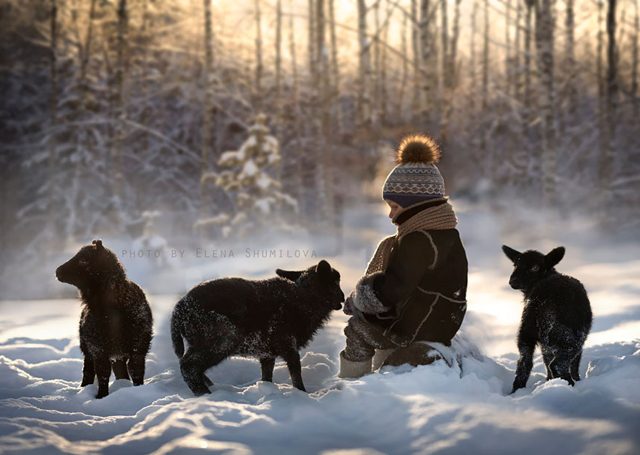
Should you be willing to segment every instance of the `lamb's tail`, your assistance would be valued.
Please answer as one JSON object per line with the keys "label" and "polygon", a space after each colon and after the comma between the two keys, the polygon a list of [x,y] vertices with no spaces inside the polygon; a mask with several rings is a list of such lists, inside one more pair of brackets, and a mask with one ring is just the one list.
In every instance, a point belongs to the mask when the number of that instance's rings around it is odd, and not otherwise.
{"label": "lamb's tail", "polygon": [[175,354],[176,354],[179,359],[184,355],[184,341],[182,335],[182,323],[181,316],[183,300],[180,300],[174,309],[172,313],[171,320],[171,337]]}

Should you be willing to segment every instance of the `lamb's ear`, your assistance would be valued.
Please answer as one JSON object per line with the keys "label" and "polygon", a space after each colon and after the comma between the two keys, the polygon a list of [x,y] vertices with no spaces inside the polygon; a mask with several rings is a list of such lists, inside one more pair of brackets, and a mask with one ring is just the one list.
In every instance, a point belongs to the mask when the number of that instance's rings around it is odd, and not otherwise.
{"label": "lamb's ear", "polygon": [[503,244],[502,249],[504,253],[511,261],[515,263],[519,256],[520,258],[521,253]]}
{"label": "lamb's ear", "polygon": [[295,282],[300,276],[303,272],[301,271],[287,271],[280,269],[276,269],[276,274],[281,277]]}
{"label": "lamb's ear", "polygon": [[549,268],[551,268],[558,264],[563,258],[565,254],[565,248],[561,246],[554,249],[545,256],[545,265]]}
{"label": "lamb's ear", "polygon": [[92,244],[96,245],[96,248],[99,250],[104,248],[101,239],[95,239],[97,240],[93,240]]}
{"label": "lamb's ear", "polygon": [[331,267],[329,263],[325,260],[321,260],[316,267],[316,272],[321,275],[326,275],[330,274],[331,270]]}

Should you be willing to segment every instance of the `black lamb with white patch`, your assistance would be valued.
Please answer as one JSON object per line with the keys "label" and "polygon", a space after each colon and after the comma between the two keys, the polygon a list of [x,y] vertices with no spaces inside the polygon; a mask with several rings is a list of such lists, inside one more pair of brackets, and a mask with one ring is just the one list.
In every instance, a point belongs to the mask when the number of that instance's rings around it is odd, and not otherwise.
{"label": "black lamb with white patch", "polygon": [[98,399],[109,395],[108,383],[112,368],[116,379],[132,379],[134,386],[142,385],[144,380],[145,359],[151,345],[153,320],[151,310],[144,293],[138,285],[127,279],[124,268],[112,251],[104,247],[101,240],[94,240],[92,245],[83,246],[76,255],[56,270],[56,276],[59,281],[77,286],[83,306],[79,328],[80,348],[84,356],[82,387],[93,383],[96,375],[98,379]]}
{"label": "black lamb with white patch", "polygon": [[[262,381],[271,381],[276,357],[281,357],[286,361],[294,387],[306,391],[302,379],[299,350],[307,346],[315,334],[330,317],[331,311],[341,309],[344,295],[340,287],[340,273],[323,260],[304,271],[290,271],[276,270],[277,277],[263,280],[248,280],[236,277],[215,279],[199,284],[177,303],[173,311],[171,321],[171,334],[174,350],[180,361],[180,367],[184,380],[195,395],[210,393],[208,386],[214,385],[205,375],[205,371],[233,355],[255,356],[261,363]],[[185,354],[183,336],[189,345]]]}
{"label": "black lamb with white patch", "polygon": [[571,385],[580,380],[579,369],[583,346],[592,326],[592,315],[589,298],[583,285],[576,279],[558,272],[553,268],[563,259],[565,252],[564,246],[556,248],[546,255],[534,250],[529,250],[521,253],[505,245],[501,248],[505,254],[514,264],[515,268],[510,278],[509,285],[514,289],[521,290],[524,295],[524,308],[517,340],[520,356],[517,366],[512,392],[525,387],[533,365],[533,356],[536,345],[540,345],[544,362],[547,370],[547,379],[562,378]]}

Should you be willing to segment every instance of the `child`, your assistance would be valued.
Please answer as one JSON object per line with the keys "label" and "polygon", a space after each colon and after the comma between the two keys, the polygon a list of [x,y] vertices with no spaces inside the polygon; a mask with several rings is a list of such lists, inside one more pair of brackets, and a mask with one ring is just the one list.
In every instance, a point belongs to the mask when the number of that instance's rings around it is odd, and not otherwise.
{"label": "child", "polygon": [[438,342],[448,346],[459,328],[466,312],[467,262],[465,251],[456,228],[457,220],[453,208],[444,195],[444,181],[436,165],[441,152],[432,137],[423,135],[415,135],[404,139],[398,148],[396,166],[387,177],[383,189],[383,198],[391,208],[389,216],[398,227],[397,234],[382,239],[369,263],[364,277],[360,279],[345,303],[344,313],[352,315],[344,332],[346,336],[346,347],[340,354],[340,378],[356,378],[371,372],[381,365],[426,364],[439,357],[436,350],[424,342]]}

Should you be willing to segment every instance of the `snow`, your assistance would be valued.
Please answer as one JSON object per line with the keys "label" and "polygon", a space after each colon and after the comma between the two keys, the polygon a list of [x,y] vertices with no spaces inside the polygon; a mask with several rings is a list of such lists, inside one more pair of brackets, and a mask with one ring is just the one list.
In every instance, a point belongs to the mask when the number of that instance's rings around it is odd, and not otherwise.
{"label": "snow", "polygon": [[253,177],[257,174],[259,170],[255,163],[252,159],[248,159],[244,164],[243,169],[241,176]]}
{"label": "snow", "polygon": [[[169,338],[168,318],[180,295],[148,295],[155,319],[155,334],[147,363],[145,386],[133,387],[129,381],[112,381],[109,396],[96,401],[97,385],[80,389],[82,357],[78,347],[77,328],[80,306],[76,300],[0,301],[0,453],[141,454],[176,454],[180,453],[369,455],[380,454],[640,454],[640,295],[638,249],[636,243],[586,248],[592,239],[584,236],[549,240],[550,245],[513,238],[512,229],[502,232],[500,222],[481,212],[465,213],[460,204],[461,230],[470,261],[469,311],[453,350],[444,354],[452,368],[443,359],[429,366],[388,368],[357,380],[337,380],[338,354],[345,344],[342,330],[348,317],[338,311],[302,354],[303,376],[309,395],[293,388],[284,362],[277,362],[273,384],[261,382],[258,361],[236,356],[209,370],[213,394],[195,399],[181,377]],[[501,241],[518,248],[550,249],[559,242],[567,246],[567,256],[557,268],[580,279],[589,291],[594,313],[594,328],[587,341],[580,372],[583,379],[573,388],[561,380],[548,381],[538,352],[528,387],[509,396],[517,358],[515,339],[521,308],[521,295],[507,286],[511,266],[500,250]],[[347,230],[347,250],[340,257],[326,257],[341,273],[344,294],[356,283],[377,240],[394,231],[381,210],[361,220],[366,229]],[[210,261],[190,273],[199,277],[224,276],[271,277],[276,267],[295,270],[324,257],[247,259],[240,254],[235,259]],[[322,250],[310,240],[296,247]],[[352,212],[346,225],[351,227],[359,215]],[[450,360],[462,352],[461,364]],[[290,247],[285,238],[281,246]]]}

